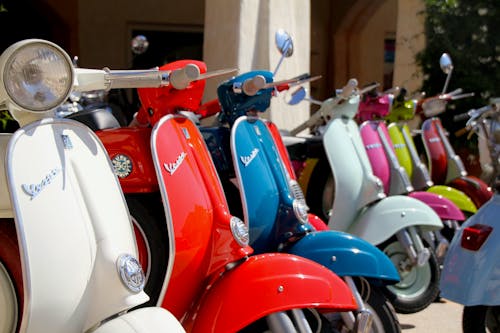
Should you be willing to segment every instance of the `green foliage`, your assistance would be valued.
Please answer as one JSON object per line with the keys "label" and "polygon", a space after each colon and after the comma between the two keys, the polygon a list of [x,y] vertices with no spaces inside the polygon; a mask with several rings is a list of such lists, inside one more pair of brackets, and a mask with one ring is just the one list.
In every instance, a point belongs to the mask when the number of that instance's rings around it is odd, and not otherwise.
{"label": "green foliage", "polygon": [[[500,97],[500,37],[500,22],[498,10],[500,3],[496,0],[424,0],[426,5],[425,33],[427,42],[426,48],[417,55],[417,62],[421,67],[424,77],[422,89],[429,97],[441,93],[447,76],[440,70],[439,59],[442,53],[446,52],[451,56],[454,67],[447,92],[460,88],[465,92],[475,92],[475,97],[454,101],[448,103],[448,111],[440,116],[445,127],[452,133],[463,127],[464,123],[454,123],[452,119],[453,115],[486,105],[491,97]],[[464,147],[474,150],[475,141],[466,140],[466,135],[458,138],[451,135],[450,138],[455,148]]]}
{"label": "green foliage", "polygon": [[479,107],[487,103],[490,97],[500,96],[499,86],[500,74],[500,22],[498,10],[499,5],[498,0],[424,0],[426,4],[426,14],[425,31],[427,42],[427,48],[417,56],[417,61],[421,67],[424,74],[423,90],[430,96],[441,92],[445,81],[445,74],[439,69],[439,57],[444,52],[450,53],[454,67],[448,91],[461,88],[466,92],[475,92],[475,98],[461,101],[458,105],[465,107]]}
{"label": "green foliage", "polygon": [[17,123],[11,116],[8,111],[4,110],[0,110],[0,133],[8,132],[12,132],[16,130],[18,127]]}

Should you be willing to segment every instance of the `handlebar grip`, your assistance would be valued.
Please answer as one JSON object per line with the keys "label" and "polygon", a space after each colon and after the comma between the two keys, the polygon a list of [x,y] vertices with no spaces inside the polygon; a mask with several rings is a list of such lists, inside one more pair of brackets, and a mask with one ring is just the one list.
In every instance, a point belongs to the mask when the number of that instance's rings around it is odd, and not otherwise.
{"label": "handlebar grip", "polygon": [[184,89],[190,84],[190,82],[194,81],[198,79],[200,75],[200,69],[194,64],[187,64],[184,68],[172,71],[170,75],[170,83],[174,88],[179,90]]}
{"label": "handlebar grip", "polygon": [[467,112],[465,113],[459,114],[454,116],[452,120],[456,122],[466,120],[470,118],[470,116],[469,112]]}
{"label": "handlebar grip", "polygon": [[343,87],[339,95],[343,98],[346,99],[351,95],[356,88],[358,84],[358,81],[355,79],[353,78],[348,81],[347,85]]}
{"label": "handlebar grip", "polygon": [[249,96],[254,96],[261,89],[266,85],[266,81],[263,75],[256,75],[256,76],[250,79],[248,79],[243,83],[242,88],[243,93],[244,93]]}

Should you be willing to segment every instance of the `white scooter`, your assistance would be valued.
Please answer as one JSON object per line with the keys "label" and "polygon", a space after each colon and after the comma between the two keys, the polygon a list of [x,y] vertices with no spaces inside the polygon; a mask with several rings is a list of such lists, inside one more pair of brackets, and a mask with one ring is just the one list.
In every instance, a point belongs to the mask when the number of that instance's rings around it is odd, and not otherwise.
{"label": "white scooter", "polygon": [[[295,135],[310,127],[315,127],[321,138],[330,170],[321,174],[324,178],[323,184],[332,184],[334,196],[328,201],[332,208],[328,223],[330,229],[346,232],[357,236],[380,248],[390,257],[400,274],[401,282],[386,287],[387,295],[399,313],[414,313],[426,308],[438,296],[439,266],[435,254],[427,246],[420,235],[443,228],[441,220],[431,208],[419,200],[402,195],[386,197],[381,180],[374,175],[357,125],[354,118],[358,110],[362,90],[357,89],[357,81],[352,79],[336,96],[323,101],[318,101],[307,98],[305,90],[300,88],[289,95],[290,99],[289,104],[295,104],[305,99],[321,106],[306,122],[291,130],[290,134]],[[283,141],[297,144],[306,137],[285,137]]]}
{"label": "white scooter", "polygon": [[[42,40],[32,39],[19,42],[6,49],[0,57],[0,102],[20,124],[21,128],[13,134],[0,134],[0,156],[3,160],[0,169],[0,275],[0,332],[161,332],[185,332],[178,321],[167,310],[157,307],[149,307],[131,310],[149,299],[143,290],[145,277],[138,261],[134,235],[127,206],[107,154],[98,138],[86,126],[71,120],[52,119],[54,109],[66,100],[71,91],[147,86],[152,87],[169,84],[169,73],[153,70],[144,72],[74,69],[68,55],[58,45]],[[12,239],[12,233],[4,232],[13,221],[17,235],[17,244]],[[22,286],[15,286],[13,274],[22,271]],[[5,244],[18,245],[20,258],[7,248]],[[13,212],[15,219],[8,219]]]}

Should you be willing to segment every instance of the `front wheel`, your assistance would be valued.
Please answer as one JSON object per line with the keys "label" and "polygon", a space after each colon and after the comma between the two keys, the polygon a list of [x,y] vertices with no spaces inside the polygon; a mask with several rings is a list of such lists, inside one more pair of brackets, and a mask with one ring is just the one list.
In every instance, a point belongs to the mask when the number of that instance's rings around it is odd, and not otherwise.
{"label": "front wheel", "polygon": [[[401,333],[401,327],[393,306],[389,300],[379,287],[369,283],[366,279],[360,278],[355,280],[356,284],[356,288],[364,302],[364,307],[371,312],[373,321],[369,333]],[[353,332],[352,328],[354,325],[354,317],[349,314],[333,313],[325,313],[324,317],[329,328],[329,332]],[[356,311],[353,315],[357,315]]]}
{"label": "front wheel", "polygon": [[473,333],[500,332],[500,306],[466,306],[463,311],[462,322],[463,333]]}
{"label": "front wheel", "polygon": [[160,296],[166,274],[168,261],[169,245],[168,236],[165,219],[161,202],[152,194],[146,195],[126,195],[126,199],[133,225],[138,250],[139,260],[146,276],[146,284],[144,289],[150,298],[150,301],[140,306],[152,306],[156,305]]}
{"label": "front wheel", "polygon": [[365,306],[370,310],[373,315],[373,319],[372,328],[370,332],[375,333],[401,333],[401,328],[394,307],[382,291],[378,288],[368,283],[366,280],[362,279],[359,284],[358,289],[362,297],[365,302]]}
{"label": "front wheel", "polygon": [[307,187],[306,200],[310,208],[310,212],[320,217],[324,221],[328,222],[331,215],[335,196],[335,181],[329,164],[325,156],[325,159],[321,159],[314,168],[308,185]]}
{"label": "front wheel", "polygon": [[0,318],[3,318],[0,321],[0,332],[15,332],[18,321],[18,307],[17,296],[13,281],[9,273],[1,261],[0,262]]}
{"label": "front wheel", "polygon": [[427,262],[421,266],[411,264],[406,251],[395,237],[379,246],[379,247],[391,260],[397,269],[400,276],[400,282],[396,284],[383,287],[383,290],[393,305],[397,312],[406,314],[415,313],[424,309],[430,305],[439,296],[439,287],[440,269],[438,261],[434,252],[430,249],[430,256]]}

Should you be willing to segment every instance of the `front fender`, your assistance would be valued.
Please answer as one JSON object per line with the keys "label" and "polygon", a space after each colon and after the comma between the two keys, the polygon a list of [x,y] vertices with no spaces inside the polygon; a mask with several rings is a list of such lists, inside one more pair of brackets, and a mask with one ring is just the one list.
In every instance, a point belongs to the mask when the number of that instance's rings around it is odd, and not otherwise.
{"label": "front fender", "polygon": [[394,283],[400,280],[398,273],[392,262],[384,253],[374,246],[367,242],[359,238],[346,233],[335,231],[323,231],[310,233],[292,245],[286,252],[304,257],[319,263],[328,268],[340,276],[358,276],[362,277],[386,280]]}
{"label": "front fender", "polygon": [[364,239],[373,245],[378,245],[385,241],[402,229],[413,226],[417,226],[423,228],[432,230],[441,229],[443,225],[439,217],[430,207],[419,201],[410,197],[397,195],[388,197],[381,200],[365,209],[355,222],[352,224],[347,232]]}
{"label": "front fender", "polygon": [[473,214],[477,212],[477,208],[469,197],[463,192],[459,190],[449,186],[439,185],[435,185],[428,188],[426,192],[434,193],[442,196],[452,201],[461,211],[466,212],[470,214]]}
{"label": "front fender", "polygon": [[357,306],[349,288],[341,279],[326,268],[307,259],[288,254],[274,253],[252,256],[247,260],[231,270],[226,272],[220,279],[207,290],[197,309],[190,314],[184,324],[185,327],[192,327],[192,333],[199,332],[203,333],[210,332],[226,333],[238,331],[259,319],[272,313],[300,308],[317,308],[328,309],[332,311],[353,311]]}
{"label": "front fender", "polygon": [[[493,199],[480,208],[476,214],[469,218],[455,235],[451,243],[446,255],[440,282],[440,288],[442,296],[453,301],[467,306],[480,305],[500,305],[500,262],[498,259],[500,256],[500,228],[498,228],[498,212],[500,209],[500,196],[495,195]],[[481,224],[493,227],[492,231],[478,251],[473,251],[462,248],[461,243],[464,228],[475,224]]]}
{"label": "front fender", "polygon": [[476,177],[470,176],[461,176],[463,177],[456,178],[447,184],[448,185],[457,189],[463,192],[470,197],[473,202],[474,202],[475,206],[479,208],[491,198],[493,194],[492,191],[485,182],[480,179]]}
{"label": "front fender", "polygon": [[164,309],[159,307],[150,307],[133,310],[106,322],[95,330],[94,333],[113,333],[117,332],[124,333],[150,333],[164,331],[164,332],[179,333],[185,333],[184,329],[176,318],[171,313]]}
{"label": "front fender", "polygon": [[443,220],[450,220],[463,221],[465,220],[465,216],[461,210],[450,200],[442,196],[433,193],[421,191],[416,191],[409,193],[409,196],[423,202],[433,209],[436,213]]}

